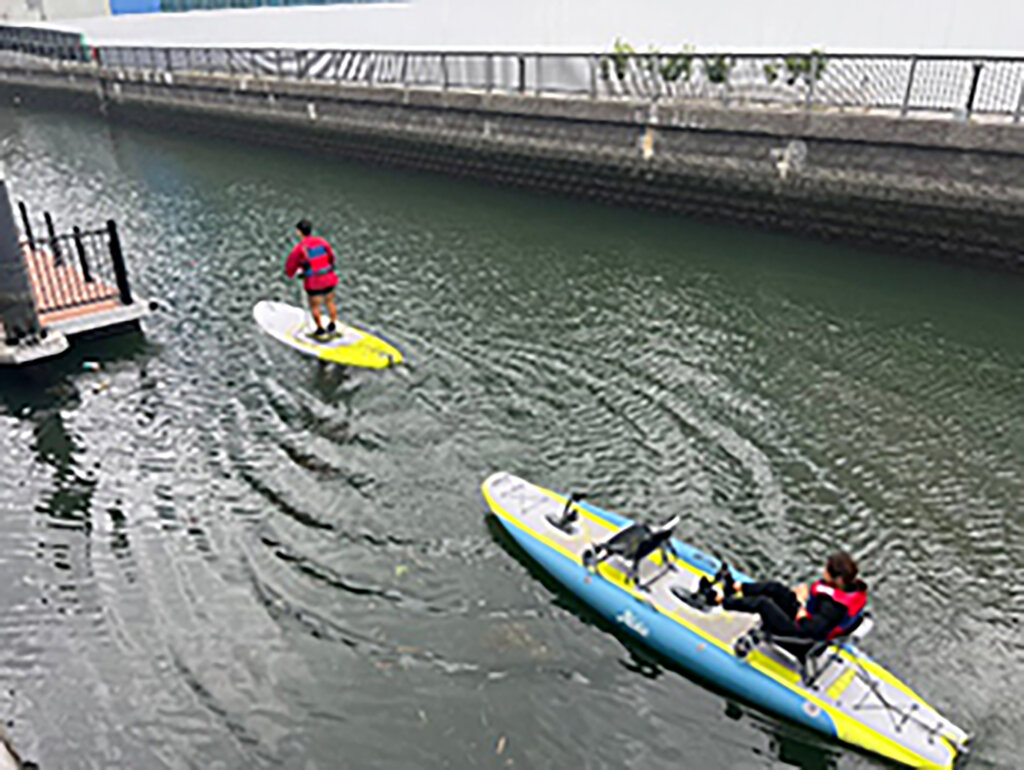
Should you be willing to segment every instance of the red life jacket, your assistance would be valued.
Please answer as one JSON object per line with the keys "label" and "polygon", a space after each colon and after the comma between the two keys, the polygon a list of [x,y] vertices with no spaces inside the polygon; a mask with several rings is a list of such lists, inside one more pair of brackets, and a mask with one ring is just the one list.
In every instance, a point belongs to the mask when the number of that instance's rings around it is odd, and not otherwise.
{"label": "red life jacket", "polygon": [[305,258],[301,267],[304,280],[304,285],[307,290],[318,290],[335,287],[338,281],[333,268],[325,240],[315,236],[308,236],[302,239],[301,245]]}
{"label": "red life jacket", "polygon": [[845,610],[845,614],[842,620],[831,630],[826,639],[831,640],[846,633],[859,619],[866,606],[867,600],[867,590],[865,585],[862,590],[848,592],[832,587],[819,580],[812,585],[806,607],[808,614],[813,616],[818,606],[819,601],[818,597],[824,596],[829,598],[843,606]]}

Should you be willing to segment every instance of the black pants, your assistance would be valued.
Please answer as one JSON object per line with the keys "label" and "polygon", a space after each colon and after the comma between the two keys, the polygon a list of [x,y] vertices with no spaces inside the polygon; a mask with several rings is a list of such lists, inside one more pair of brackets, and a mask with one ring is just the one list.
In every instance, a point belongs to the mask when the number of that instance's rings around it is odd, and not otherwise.
{"label": "black pants", "polygon": [[809,637],[796,624],[795,617],[801,605],[793,591],[783,584],[776,581],[742,583],[742,596],[725,598],[722,605],[724,609],[732,611],[759,614],[765,630],[774,635],[794,637]]}

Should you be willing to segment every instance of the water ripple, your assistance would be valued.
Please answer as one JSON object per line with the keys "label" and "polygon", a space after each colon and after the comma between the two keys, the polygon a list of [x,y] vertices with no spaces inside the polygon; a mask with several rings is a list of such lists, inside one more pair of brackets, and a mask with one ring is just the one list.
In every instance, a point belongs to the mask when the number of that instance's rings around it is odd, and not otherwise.
{"label": "water ripple", "polygon": [[[478,484],[489,471],[504,468],[646,520],[683,513],[679,535],[760,575],[805,580],[837,545],[853,550],[872,586],[878,626],[869,647],[953,717],[980,732],[978,763],[1014,767],[1021,707],[1024,534],[1024,353],[1018,280],[861,252],[316,159],[240,145],[124,129],[84,118],[0,109],[12,189],[68,226],[118,218],[137,292],[161,302],[142,335],[93,341],[50,366],[0,380],[0,453],[10,471],[0,481],[0,581],[3,595],[0,707],[22,752],[45,767],[315,767],[356,766],[668,766],[684,751],[700,767],[866,767],[872,762],[735,704],[622,643],[582,608],[541,581],[483,520]],[[319,366],[255,332],[250,309],[259,298],[298,298],[279,272],[298,217],[310,216],[338,247],[343,312],[383,331],[407,353],[407,365],[382,374]]]}

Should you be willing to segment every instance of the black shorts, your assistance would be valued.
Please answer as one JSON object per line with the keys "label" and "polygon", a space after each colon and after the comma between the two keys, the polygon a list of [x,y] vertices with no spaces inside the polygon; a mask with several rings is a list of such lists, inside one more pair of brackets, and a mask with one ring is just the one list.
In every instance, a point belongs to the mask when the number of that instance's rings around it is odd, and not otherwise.
{"label": "black shorts", "polygon": [[308,296],[325,296],[330,294],[334,291],[336,287],[331,287],[322,289],[305,290]]}

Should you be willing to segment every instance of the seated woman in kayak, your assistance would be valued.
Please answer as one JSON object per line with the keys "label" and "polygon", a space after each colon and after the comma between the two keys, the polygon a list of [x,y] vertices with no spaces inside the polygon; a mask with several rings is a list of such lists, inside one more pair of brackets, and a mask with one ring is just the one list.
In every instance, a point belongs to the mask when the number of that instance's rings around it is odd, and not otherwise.
{"label": "seated woman in kayak", "polygon": [[829,556],[820,579],[811,585],[802,584],[792,589],[777,581],[735,583],[726,566],[718,573],[714,582],[702,577],[699,592],[709,604],[720,604],[725,610],[760,614],[765,631],[774,636],[826,640],[840,636],[852,627],[866,606],[868,586],[858,577],[858,568],[853,558],[843,550]]}

